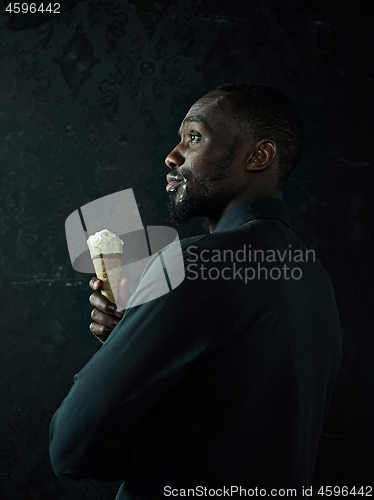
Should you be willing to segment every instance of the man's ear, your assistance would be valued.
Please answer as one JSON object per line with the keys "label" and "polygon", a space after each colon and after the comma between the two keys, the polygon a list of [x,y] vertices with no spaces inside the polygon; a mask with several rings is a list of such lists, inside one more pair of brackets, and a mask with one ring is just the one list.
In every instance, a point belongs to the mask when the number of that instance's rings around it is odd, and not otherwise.
{"label": "man's ear", "polygon": [[255,172],[264,170],[272,164],[276,154],[276,147],[275,143],[271,140],[267,139],[262,139],[252,148],[248,155],[247,162],[246,170],[250,172]]}

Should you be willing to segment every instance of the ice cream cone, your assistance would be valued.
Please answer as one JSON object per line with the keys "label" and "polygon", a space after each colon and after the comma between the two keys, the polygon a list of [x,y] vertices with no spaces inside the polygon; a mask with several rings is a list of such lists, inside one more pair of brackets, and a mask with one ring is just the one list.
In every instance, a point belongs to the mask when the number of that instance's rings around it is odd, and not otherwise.
{"label": "ice cream cone", "polygon": [[114,234],[107,230],[103,230],[90,237],[87,242],[89,247],[96,274],[98,278],[102,281],[102,286],[101,293],[113,303],[117,303],[118,284],[120,279],[123,254],[122,252],[123,242]]}
{"label": "ice cream cone", "polygon": [[122,254],[113,254],[121,256],[119,258],[106,256],[100,257],[96,257],[92,260],[95,268],[96,275],[102,282],[101,293],[113,303],[116,304],[117,300],[118,285],[121,273],[122,258]]}

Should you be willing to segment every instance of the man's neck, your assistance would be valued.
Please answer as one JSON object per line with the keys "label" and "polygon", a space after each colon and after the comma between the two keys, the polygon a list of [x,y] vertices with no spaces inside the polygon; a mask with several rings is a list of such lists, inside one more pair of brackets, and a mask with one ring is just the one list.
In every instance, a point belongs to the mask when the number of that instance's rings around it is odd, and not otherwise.
{"label": "man's neck", "polygon": [[263,198],[268,197],[283,200],[283,193],[278,190],[274,190],[270,193],[254,196],[244,199],[240,199],[232,200],[225,208],[220,214],[216,214],[212,216],[208,217],[209,221],[209,232],[212,233],[221,217],[232,208],[242,203],[258,198]]}

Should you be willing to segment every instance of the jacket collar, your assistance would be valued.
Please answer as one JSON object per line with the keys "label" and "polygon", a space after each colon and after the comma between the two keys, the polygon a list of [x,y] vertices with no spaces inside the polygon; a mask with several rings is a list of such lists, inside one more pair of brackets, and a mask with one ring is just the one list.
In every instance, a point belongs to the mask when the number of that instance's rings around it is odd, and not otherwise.
{"label": "jacket collar", "polygon": [[288,216],[283,201],[277,198],[264,197],[260,198],[252,199],[235,206],[226,212],[219,220],[213,232],[215,233],[229,230],[236,226],[243,224],[246,222],[257,219],[277,219],[283,222],[286,226],[290,227]]}

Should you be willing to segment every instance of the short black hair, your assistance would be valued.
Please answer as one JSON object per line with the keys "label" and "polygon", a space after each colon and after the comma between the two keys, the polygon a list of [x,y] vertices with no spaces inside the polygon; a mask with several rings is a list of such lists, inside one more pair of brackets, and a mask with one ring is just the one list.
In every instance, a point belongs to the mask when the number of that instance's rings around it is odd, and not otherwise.
{"label": "short black hair", "polygon": [[239,82],[223,85],[209,92],[209,94],[219,91],[230,92],[237,92],[238,98],[233,101],[233,107],[241,123],[239,128],[252,140],[258,140],[265,138],[274,140],[279,154],[278,182],[277,187],[283,190],[290,173],[297,163],[301,154],[303,143],[303,128],[301,118],[294,104],[283,92],[268,86],[251,82]]}

